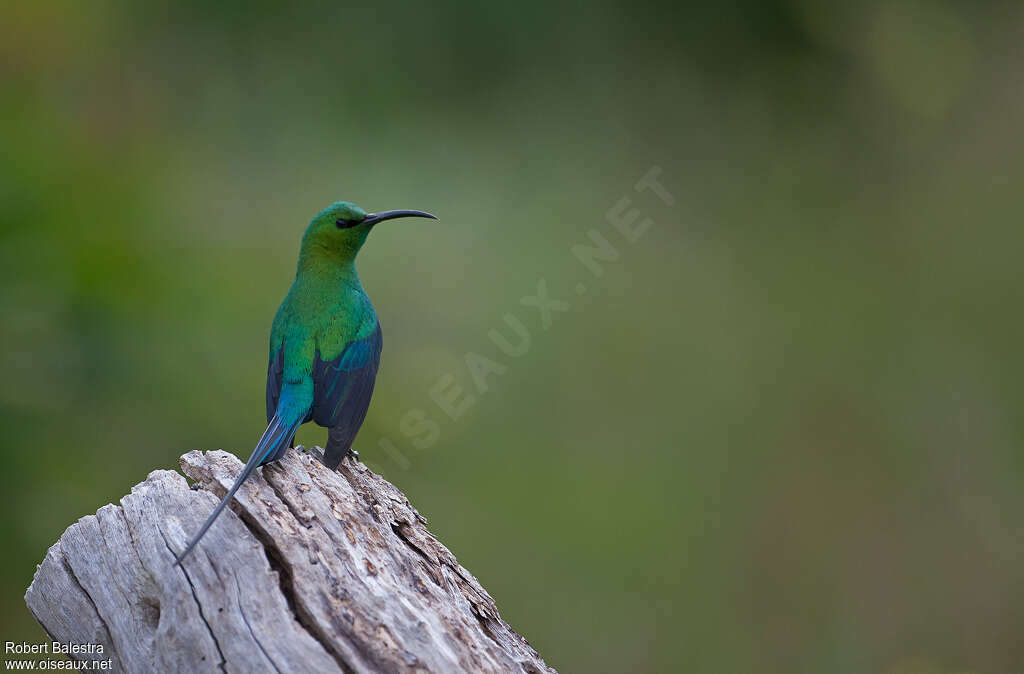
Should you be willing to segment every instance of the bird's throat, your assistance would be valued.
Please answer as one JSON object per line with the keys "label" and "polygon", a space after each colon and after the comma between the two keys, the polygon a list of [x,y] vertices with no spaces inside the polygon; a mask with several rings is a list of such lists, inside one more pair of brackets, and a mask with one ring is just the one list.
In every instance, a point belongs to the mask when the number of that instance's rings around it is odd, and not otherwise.
{"label": "bird's throat", "polygon": [[303,279],[345,283],[359,283],[358,277],[355,266],[355,251],[340,250],[317,245],[303,246],[298,260],[296,279]]}

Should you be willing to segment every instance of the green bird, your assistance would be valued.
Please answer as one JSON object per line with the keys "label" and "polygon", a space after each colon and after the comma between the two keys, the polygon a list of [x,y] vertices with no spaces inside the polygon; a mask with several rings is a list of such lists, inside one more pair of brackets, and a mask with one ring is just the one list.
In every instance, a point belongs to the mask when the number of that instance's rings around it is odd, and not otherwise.
{"label": "green bird", "polygon": [[295,280],[276,313],[272,326],[266,392],[266,405],[268,425],[239,477],[176,561],[180,563],[198,543],[240,487],[258,466],[277,460],[294,444],[294,435],[301,424],[312,421],[329,429],[323,463],[334,470],[345,456],[355,454],[350,446],[365,418],[371,397],[382,350],[382,331],[375,310],[356,273],[355,260],[371,229],[382,221],[404,217],[437,218],[418,210],[395,210],[369,214],[351,202],[338,201],[314,216],[303,236]]}

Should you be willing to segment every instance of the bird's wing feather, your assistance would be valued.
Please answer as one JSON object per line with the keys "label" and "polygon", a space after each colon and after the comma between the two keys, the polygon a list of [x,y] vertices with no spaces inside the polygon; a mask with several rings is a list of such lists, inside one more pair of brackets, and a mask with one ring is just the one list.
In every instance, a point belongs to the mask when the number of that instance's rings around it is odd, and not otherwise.
{"label": "bird's wing feather", "polygon": [[266,405],[267,419],[268,423],[272,420],[277,410],[283,378],[284,364],[284,347],[282,343],[275,356],[270,359],[268,366],[266,393]]}
{"label": "bird's wing feather", "polygon": [[[350,342],[337,357],[329,361],[322,360],[317,352],[313,368],[314,389],[313,420],[319,425],[335,429],[325,455],[325,464],[332,467],[338,463],[362,424],[369,405],[380,360],[382,345],[382,333],[379,322],[374,332],[366,338]],[[335,438],[341,439],[345,447],[340,447]]]}

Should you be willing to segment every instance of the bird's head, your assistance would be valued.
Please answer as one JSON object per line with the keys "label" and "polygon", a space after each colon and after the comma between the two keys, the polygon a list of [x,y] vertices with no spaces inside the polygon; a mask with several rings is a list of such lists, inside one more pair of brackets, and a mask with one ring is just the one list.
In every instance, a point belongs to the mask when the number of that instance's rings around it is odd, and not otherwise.
{"label": "bird's head", "polygon": [[303,252],[311,253],[315,252],[327,254],[331,256],[339,255],[343,258],[353,258],[365,241],[368,234],[375,225],[386,220],[405,217],[420,217],[436,219],[432,214],[416,210],[393,210],[370,213],[350,202],[338,201],[329,206],[315,216],[308,227],[303,239]]}

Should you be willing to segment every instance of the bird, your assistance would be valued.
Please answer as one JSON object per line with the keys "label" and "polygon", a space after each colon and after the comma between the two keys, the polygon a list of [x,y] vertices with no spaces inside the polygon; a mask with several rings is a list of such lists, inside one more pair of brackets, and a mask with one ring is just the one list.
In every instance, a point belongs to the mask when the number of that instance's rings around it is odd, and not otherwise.
{"label": "bird", "polygon": [[266,390],[267,426],[240,475],[175,562],[180,565],[209,529],[244,482],[250,477],[257,467],[279,460],[293,443],[298,426],[310,421],[329,429],[322,461],[329,469],[336,469],[345,456],[359,457],[350,446],[364,421],[371,399],[382,350],[382,332],[378,316],[356,272],[355,259],[372,229],[381,222],[397,218],[414,217],[437,219],[433,214],[417,210],[392,210],[370,213],[348,201],[337,201],[318,213],[310,222],[302,238],[295,278],[272,322]]}

